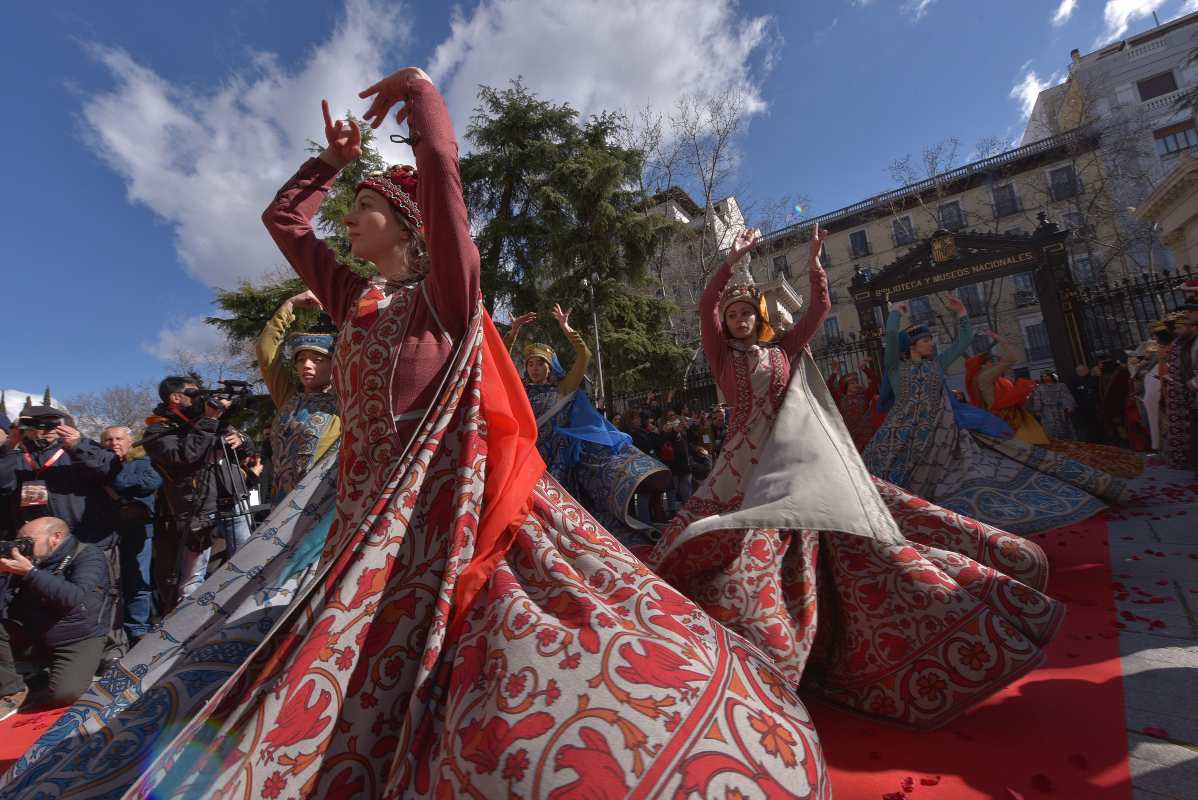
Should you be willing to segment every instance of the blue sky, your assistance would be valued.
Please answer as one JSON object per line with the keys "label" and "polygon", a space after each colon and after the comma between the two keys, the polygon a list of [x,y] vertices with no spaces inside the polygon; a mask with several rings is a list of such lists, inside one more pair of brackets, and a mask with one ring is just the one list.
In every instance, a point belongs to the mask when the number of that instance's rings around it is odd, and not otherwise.
{"label": "blue sky", "polygon": [[948,136],[959,138],[966,157],[981,136],[1019,137],[1025,112],[1022,97],[1062,77],[1072,47],[1087,52],[1103,41],[1148,29],[1154,9],[1163,21],[1198,6],[1198,0],[816,0],[797,2],[710,0],[498,0],[460,5],[362,0],[304,3],[263,0],[190,4],[127,0],[121,3],[63,2],[10,11],[9,38],[0,54],[8,135],[6,196],[0,202],[0,231],[8,249],[5,269],[9,342],[0,358],[0,385],[38,391],[49,382],[58,397],[162,377],[178,352],[209,353],[220,344],[200,318],[212,312],[212,288],[276,273],[282,266],[256,217],[273,192],[303,159],[304,140],[321,136],[319,98],[360,111],[355,92],[394,67],[429,64],[463,130],[477,83],[501,84],[518,74],[546,98],[570,102],[586,112],[651,105],[666,111],[680,93],[737,83],[758,100],[763,110],[752,117],[730,188],[761,203],[789,193],[810,198],[809,213],[823,213],[891,187],[887,163]]}

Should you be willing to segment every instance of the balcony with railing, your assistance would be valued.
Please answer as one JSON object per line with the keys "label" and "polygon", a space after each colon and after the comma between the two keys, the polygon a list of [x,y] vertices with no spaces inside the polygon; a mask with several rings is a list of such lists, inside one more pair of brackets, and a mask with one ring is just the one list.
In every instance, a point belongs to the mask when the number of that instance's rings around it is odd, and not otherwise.
{"label": "balcony with railing", "polygon": [[1038,305],[1038,298],[1034,289],[1022,288],[1017,288],[1014,293],[1014,300],[1016,308],[1021,308]]}
{"label": "balcony with railing", "polygon": [[1177,101],[1186,94],[1187,89],[1178,89],[1178,90],[1141,102],[1141,110],[1151,114],[1166,113],[1177,110]]}

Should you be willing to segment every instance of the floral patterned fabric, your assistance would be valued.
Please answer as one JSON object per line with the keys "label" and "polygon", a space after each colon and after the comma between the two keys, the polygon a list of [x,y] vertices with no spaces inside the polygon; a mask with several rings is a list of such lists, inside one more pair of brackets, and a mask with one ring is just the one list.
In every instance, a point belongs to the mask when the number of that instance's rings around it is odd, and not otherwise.
{"label": "floral patterned fabric", "polygon": [[[242,555],[261,551],[264,531],[197,591],[195,603],[211,605],[239,586],[216,621],[149,672],[143,666],[161,637],[147,637],[109,677],[108,697],[91,692],[6,775],[0,798],[59,796],[233,798],[498,798],[786,796],[830,798],[821,751],[809,717],[781,672],[754,645],[726,630],[642,565],[544,472],[510,471],[508,484],[531,487],[515,497],[493,493],[514,443],[523,449],[532,416],[502,342],[481,307],[477,252],[470,238],[452,132],[443,100],[428,81],[411,81],[405,91],[431,265],[423,281],[387,295],[339,265],[309,224],[336,173],[318,160],[309,161],[279,193],[263,218],[279,246],[340,327],[333,371],[343,416],[333,524],[320,560],[287,603],[264,613],[251,601],[257,578],[277,567]],[[488,522],[499,518],[505,536],[486,551]],[[458,603],[460,585],[484,576],[469,602]],[[299,496],[287,506],[308,520],[311,497]],[[185,636],[184,620],[171,617],[162,630]],[[476,549],[494,557],[482,571]]]}
{"label": "floral patterned fabric", "polygon": [[[530,510],[510,550],[462,621],[456,636],[446,631],[454,571],[462,566],[460,532],[476,520],[487,441],[480,436],[478,334],[421,433],[404,449],[363,522],[330,543],[335,549],[289,604],[282,597],[265,611],[257,604],[275,560],[248,562],[269,553],[283,510],[188,602],[45,735],[8,776],[0,797],[22,797],[87,785],[90,796],[293,797],[525,796],[567,797],[584,788],[596,796],[752,793],[771,786],[799,797],[830,797],[815,729],[782,673],[754,647],[723,628],[643,566],[547,476],[537,486]],[[339,374],[371,374],[370,353],[342,337]],[[309,520],[313,474],[289,503],[290,513]],[[360,430],[359,405],[347,402],[343,440]]]}
{"label": "floral patterned fabric", "polygon": [[890,542],[871,537],[822,531],[752,528],[694,533],[691,523],[738,507],[763,451],[781,444],[772,439],[788,378],[787,359],[775,348],[753,348],[731,354],[739,386],[728,441],[711,475],[668,528],[647,562],[661,575],[699,603],[710,614],[769,653],[791,681],[853,710],[922,729],[939,726],[1040,663],[1045,645],[1059,625],[1064,607],[1041,593],[1047,574],[1045,555],[1035,544],[926,503],[881,480],[875,484],[908,541]]}
{"label": "floral patterned fabric", "polygon": [[1178,337],[1168,347],[1165,353],[1167,379],[1163,384],[1165,426],[1162,436],[1162,454],[1167,465],[1173,469],[1185,469],[1189,468],[1191,425],[1191,409],[1194,399],[1193,394],[1185,384],[1182,365],[1183,349],[1190,346],[1192,340]]}

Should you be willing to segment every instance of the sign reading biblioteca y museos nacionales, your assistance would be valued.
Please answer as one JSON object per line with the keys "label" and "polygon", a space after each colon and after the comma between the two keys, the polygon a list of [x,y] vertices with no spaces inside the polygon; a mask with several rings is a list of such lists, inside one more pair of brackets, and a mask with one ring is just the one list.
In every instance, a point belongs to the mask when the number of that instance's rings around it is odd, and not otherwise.
{"label": "sign reading biblioteca y museos nacionales", "polygon": [[952,234],[931,239],[927,244],[895,262],[867,283],[855,280],[851,292],[854,302],[862,306],[902,300],[936,293],[1008,275],[1033,271],[1044,258],[1040,245],[1022,238],[1015,247],[992,247],[1000,242],[987,242],[991,247],[971,247],[964,253],[959,252],[957,239]]}

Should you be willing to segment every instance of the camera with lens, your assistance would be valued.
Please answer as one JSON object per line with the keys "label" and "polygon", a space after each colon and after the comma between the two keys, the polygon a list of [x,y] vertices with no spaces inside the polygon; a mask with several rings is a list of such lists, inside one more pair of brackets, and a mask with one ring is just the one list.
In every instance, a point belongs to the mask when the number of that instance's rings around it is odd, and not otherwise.
{"label": "camera with lens", "polygon": [[62,424],[62,419],[57,417],[37,417],[33,418],[22,418],[19,423],[21,428],[27,430],[51,431],[55,429]]}
{"label": "camera with lens", "polygon": [[12,550],[15,549],[28,560],[33,558],[34,543],[31,539],[23,538],[19,538],[14,540],[0,540],[0,557],[5,558],[10,557]]}
{"label": "camera with lens", "polygon": [[218,401],[227,401],[231,403],[231,408],[238,408],[243,407],[249,399],[253,397],[252,384],[246,381],[238,380],[220,380],[220,388],[204,391],[202,395],[207,403],[215,407]]}

